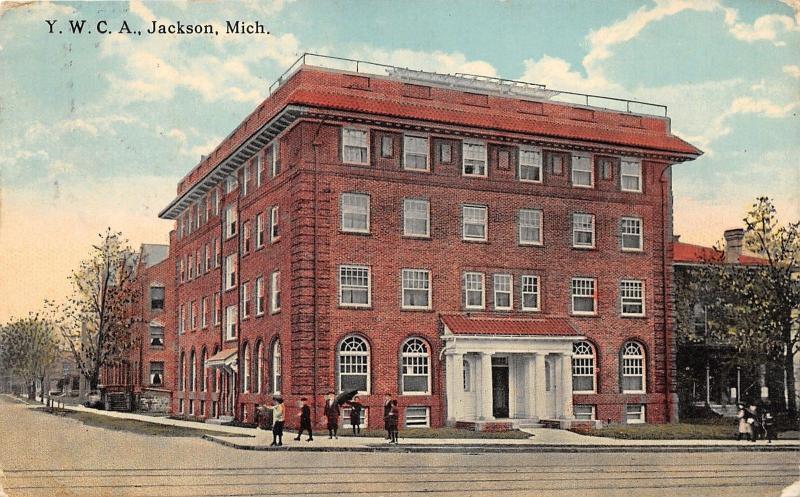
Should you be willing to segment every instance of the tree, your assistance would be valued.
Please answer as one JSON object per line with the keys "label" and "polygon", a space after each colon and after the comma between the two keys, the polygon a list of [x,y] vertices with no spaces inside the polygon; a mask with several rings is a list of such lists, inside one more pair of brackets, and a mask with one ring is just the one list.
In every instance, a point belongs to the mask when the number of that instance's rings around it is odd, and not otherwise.
{"label": "tree", "polygon": [[58,342],[53,323],[35,313],[26,318],[14,320],[0,329],[0,362],[13,373],[21,377],[27,386],[29,398],[33,399],[35,395],[35,380],[40,379],[42,387],[42,399],[45,394],[47,372],[58,356]]}
{"label": "tree", "polygon": [[72,291],[64,304],[58,305],[49,303],[56,325],[68,344],[79,370],[93,391],[98,388],[102,367],[118,364],[127,350],[132,346],[132,328],[141,319],[133,312],[141,298],[141,290],[135,279],[135,256],[120,233],[109,230],[99,235],[100,243],[93,245],[90,254],[70,276]]}

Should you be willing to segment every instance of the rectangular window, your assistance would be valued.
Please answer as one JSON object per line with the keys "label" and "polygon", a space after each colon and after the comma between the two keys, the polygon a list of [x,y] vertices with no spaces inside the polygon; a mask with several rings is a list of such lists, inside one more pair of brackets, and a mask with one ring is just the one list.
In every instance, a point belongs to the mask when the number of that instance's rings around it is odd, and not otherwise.
{"label": "rectangular window", "polygon": [[237,334],[237,305],[234,305],[226,307],[225,324],[226,336],[226,340],[232,340],[236,338]]}
{"label": "rectangular window", "polygon": [[359,164],[368,164],[369,160],[368,149],[368,132],[364,130],[349,128],[342,128],[342,159],[344,163]]}
{"label": "rectangular window", "polygon": [[592,214],[574,213],[572,221],[573,233],[573,247],[582,248],[594,248],[595,244],[595,229],[594,224],[595,218]]}
{"label": "rectangular window", "polygon": [[431,305],[430,271],[418,269],[402,269],[402,307],[405,309],[429,309]]}
{"label": "rectangular window", "polygon": [[576,420],[595,420],[595,405],[573,405],[573,414]]}
{"label": "rectangular window", "polygon": [[598,164],[600,177],[604,180],[609,180],[613,178],[613,172],[617,163],[616,159],[609,157],[599,157],[595,159]]}
{"label": "rectangular window", "polygon": [[263,315],[265,311],[265,304],[263,282],[263,277],[259,276],[255,281],[256,303],[256,316]]}
{"label": "rectangular window", "polygon": [[187,263],[188,271],[187,281],[192,280],[194,277],[194,256],[190,254],[187,259]]}
{"label": "rectangular window", "polygon": [[201,226],[205,224],[207,220],[207,199],[204,195],[199,202],[198,212],[199,216],[199,223]]}
{"label": "rectangular window", "polygon": [[164,383],[164,362],[150,362],[149,365],[150,381],[150,385],[155,386],[162,386]]}
{"label": "rectangular window", "polygon": [[622,191],[637,192],[642,192],[642,173],[641,162],[636,159],[622,159],[621,162],[620,186]]}
{"label": "rectangular window", "polygon": [[165,288],[153,286],[154,287],[150,287],[150,306],[151,310],[164,310],[165,292]]}
{"label": "rectangular window", "polygon": [[201,250],[198,248],[196,252],[195,260],[196,272],[195,270],[196,277],[200,277],[202,274],[202,263],[203,259],[202,257]]}
{"label": "rectangular window", "polygon": [[404,159],[403,163],[404,169],[411,170],[420,170],[425,171],[429,170],[429,145],[428,138],[424,137],[406,135],[404,138]]}
{"label": "rectangular window", "polygon": [[563,175],[566,165],[569,159],[570,155],[569,153],[553,152],[546,152],[546,158],[550,173],[554,175]]}
{"label": "rectangular window", "polygon": [[280,173],[280,159],[279,142],[275,141],[272,145],[270,171],[270,176],[274,178]]}
{"label": "rectangular window", "polygon": [[369,233],[370,229],[370,195],[353,193],[343,193],[341,196],[341,231],[363,233]]}
{"label": "rectangular window", "polygon": [[592,278],[573,278],[571,285],[572,313],[579,315],[594,315],[596,312],[596,281]]}
{"label": "rectangular window", "polygon": [[209,272],[212,268],[212,266],[211,251],[210,246],[207,242],[204,247],[205,265],[205,272]]}
{"label": "rectangular window", "polygon": [[265,239],[264,218],[264,213],[260,213],[256,215],[256,247],[258,248],[263,247]]}
{"label": "rectangular window", "polygon": [[203,328],[207,327],[208,323],[208,297],[202,297],[201,302],[201,327]]}
{"label": "rectangular window", "polygon": [[261,187],[262,183],[263,170],[262,172],[263,165],[262,167],[261,153],[259,151],[256,155],[253,161],[253,166],[255,171],[256,183],[256,187]]}
{"label": "rectangular window", "polygon": [[234,205],[229,205],[225,207],[225,230],[226,238],[230,238],[236,235],[237,229],[237,213],[236,209]]}
{"label": "rectangular window", "polygon": [[383,135],[381,138],[381,157],[388,158],[393,156],[393,137],[388,135]]}
{"label": "rectangular window", "polygon": [[221,243],[219,243],[215,237],[212,241],[212,250],[214,253],[214,267],[216,268],[220,266],[221,262]]}
{"label": "rectangular window", "polygon": [[410,406],[405,409],[405,426],[408,428],[415,428],[430,427],[430,412],[429,407]]}
{"label": "rectangular window", "polygon": [[539,277],[534,275],[521,275],[521,307],[523,311],[540,311],[540,292]]}
{"label": "rectangular window", "polygon": [[186,329],[186,308],[185,304],[181,304],[180,306],[179,319],[179,333],[184,333]]}
{"label": "rectangular window", "polygon": [[404,236],[422,237],[430,237],[430,206],[429,201],[420,199],[404,199],[403,220],[403,232]]}
{"label": "rectangular window", "polygon": [[448,164],[452,162],[452,147],[450,143],[441,143],[439,148],[440,156],[440,162]]}
{"label": "rectangular window", "polygon": [[625,420],[627,424],[641,424],[645,423],[645,405],[641,404],[629,404],[625,406]]}
{"label": "rectangular window", "polygon": [[620,226],[621,238],[621,247],[623,251],[643,251],[643,244],[642,221],[638,218],[622,218]]}
{"label": "rectangular window", "polygon": [[225,289],[228,290],[232,289],[236,287],[237,277],[236,273],[237,267],[236,254],[231,254],[225,258],[225,276],[226,274],[225,285],[226,283]]}
{"label": "rectangular window", "polygon": [[193,330],[197,329],[197,305],[196,301],[191,301],[189,308],[189,320],[192,331]]}
{"label": "rectangular window", "polygon": [[242,222],[242,245],[241,249],[243,254],[247,254],[250,252],[251,238],[251,227],[249,221]]}
{"label": "rectangular window", "polygon": [[149,326],[150,347],[164,347],[164,326],[154,326]]}
{"label": "rectangular window", "polygon": [[541,150],[529,148],[521,148],[519,152],[519,178],[521,181],[534,182],[542,182],[542,155]]}
{"label": "rectangular window", "polygon": [[279,221],[279,206],[273,206],[270,211],[270,227],[271,225],[270,234],[270,242],[273,243],[277,242],[280,238]]}
{"label": "rectangular window", "polygon": [[542,245],[543,241],[542,210],[522,209],[519,212],[519,241],[520,245]]}
{"label": "rectangular window", "polygon": [[578,154],[573,154],[571,172],[572,185],[576,187],[590,188],[594,186],[594,170],[591,156]]}
{"label": "rectangular window", "polygon": [[276,313],[280,311],[281,307],[281,300],[280,277],[280,272],[276,271],[271,274],[271,313]]}
{"label": "rectangular window", "polygon": [[247,195],[249,190],[250,174],[251,163],[247,163],[241,168],[242,180],[240,194],[243,197]]}
{"label": "rectangular window", "polygon": [[209,207],[210,211],[209,218],[211,217],[211,212],[215,216],[219,214],[218,194],[217,189],[211,190],[210,197]]}
{"label": "rectangular window", "polygon": [[371,303],[371,294],[370,269],[365,266],[344,266],[340,266],[339,277],[339,305],[349,307],[369,307]]}
{"label": "rectangular window", "polygon": [[483,309],[485,306],[484,279],[484,274],[476,272],[468,272],[463,274],[463,284],[465,308],[470,309]]}
{"label": "rectangular window", "polygon": [[219,292],[214,292],[214,325],[220,325],[221,321],[221,300]]}
{"label": "rectangular window", "polygon": [[238,186],[237,173],[235,172],[229,175],[225,180],[225,193],[228,194],[234,191]]}
{"label": "rectangular window", "polygon": [[250,309],[249,286],[249,282],[244,282],[240,287],[241,319],[247,319],[250,315]]}
{"label": "rectangular window", "polygon": [[513,295],[513,280],[511,274],[494,274],[493,279],[494,305],[495,310],[508,310],[512,309]]}
{"label": "rectangular window", "polygon": [[464,141],[462,148],[462,155],[463,159],[462,172],[463,176],[470,176],[487,177],[487,148],[485,143]]}
{"label": "rectangular window", "polygon": [[623,280],[620,284],[620,294],[621,316],[645,316],[644,293],[644,284],[642,281],[630,280]]}
{"label": "rectangular window", "polygon": [[487,241],[487,230],[488,208],[484,206],[478,206],[464,205],[462,208],[462,240]]}

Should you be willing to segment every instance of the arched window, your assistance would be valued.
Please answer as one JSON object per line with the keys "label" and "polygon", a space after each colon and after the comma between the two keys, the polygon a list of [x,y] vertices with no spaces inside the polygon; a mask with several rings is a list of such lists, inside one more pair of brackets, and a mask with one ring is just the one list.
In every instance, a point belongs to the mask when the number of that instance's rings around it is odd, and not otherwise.
{"label": "arched window", "polygon": [[263,344],[260,340],[256,345],[253,358],[255,365],[255,375],[253,383],[253,391],[256,393],[260,393],[262,388],[263,380],[263,364],[264,360],[263,355]]}
{"label": "arched window", "polygon": [[621,366],[622,388],[623,393],[641,393],[645,392],[645,356],[643,346],[637,342],[633,341],[629,341],[624,344],[622,348]]}
{"label": "arched window", "polygon": [[241,386],[242,392],[249,392],[250,388],[251,358],[249,352],[249,347],[247,343],[245,343],[242,348],[243,368],[241,382]]}
{"label": "arched window", "polygon": [[[211,371],[211,384],[212,382],[211,389],[212,391],[218,393],[220,392],[220,372],[218,368],[213,368],[213,371]],[[215,346],[214,351],[215,356],[219,351],[219,346]]]}
{"label": "arched window", "polygon": [[282,386],[282,374],[281,351],[280,341],[276,339],[273,344],[271,354],[271,359],[272,387],[273,393],[280,393]]}
{"label": "arched window", "polygon": [[186,363],[185,352],[181,351],[180,357],[179,372],[179,379],[178,381],[181,391],[186,391]]}
{"label": "arched window", "polygon": [[339,361],[339,380],[338,391],[345,391],[356,390],[360,392],[368,393],[370,382],[370,366],[369,348],[365,340],[356,336],[349,336],[340,342],[338,359]]}
{"label": "arched window", "polygon": [[587,341],[573,342],[572,373],[573,393],[590,393],[595,392],[595,351],[593,345]]}
{"label": "arched window", "polygon": [[196,376],[196,357],[195,352],[196,351],[192,350],[190,355],[190,359],[191,363],[189,367],[189,391],[196,391],[196,382],[195,384]]}
{"label": "arched window", "polygon": [[207,349],[204,347],[201,354],[200,363],[200,391],[205,392],[207,387],[208,381],[208,374],[206,368],[206,363],[208,358]]}
{"label": "arched window", "polygon": [[418,338],[410,338],[403,344],[402,349],[401,360],[402,390],[404,394],[425,394],[430,393],[430,359],[427,345],[424,341]]}

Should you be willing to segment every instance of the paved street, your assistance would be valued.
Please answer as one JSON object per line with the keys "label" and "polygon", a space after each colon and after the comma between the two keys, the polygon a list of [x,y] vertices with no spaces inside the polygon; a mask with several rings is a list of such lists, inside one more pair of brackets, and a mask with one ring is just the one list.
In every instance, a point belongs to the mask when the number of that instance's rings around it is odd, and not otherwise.
{"label": "paved street", "polygon": [[40,496],[206,497],[219,496],[376,495],[428,495],[589,496],[780,496],[781,489],[798,479],[798,457],[792,452],[744,453],[611,453],[595,454],[545,453],[485,454],[260,452],[236,450],[196,438],[160,438],[83,426],[80,422],[31,411],[0,396],[0,484],[9,497]]}

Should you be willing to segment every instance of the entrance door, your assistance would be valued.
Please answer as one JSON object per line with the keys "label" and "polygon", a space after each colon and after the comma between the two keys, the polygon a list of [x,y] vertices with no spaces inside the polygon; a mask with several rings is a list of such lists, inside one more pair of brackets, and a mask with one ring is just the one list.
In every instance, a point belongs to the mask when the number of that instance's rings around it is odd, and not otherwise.
{"label": "entrance door", "polygon": [[492,358],[492,381],[493,403],[493,416],[496,418],[509,418],[509,370],[507,358],[501,357],[499,358]]}

